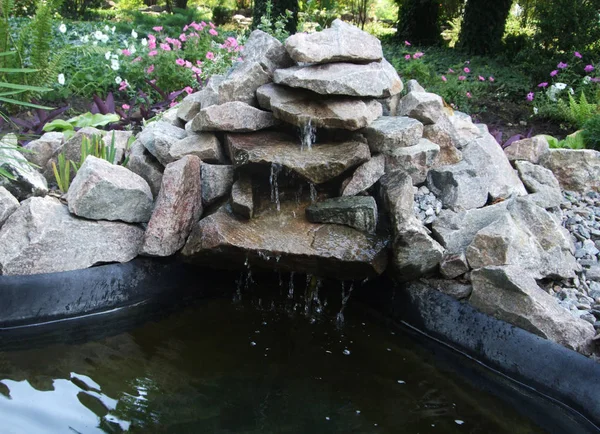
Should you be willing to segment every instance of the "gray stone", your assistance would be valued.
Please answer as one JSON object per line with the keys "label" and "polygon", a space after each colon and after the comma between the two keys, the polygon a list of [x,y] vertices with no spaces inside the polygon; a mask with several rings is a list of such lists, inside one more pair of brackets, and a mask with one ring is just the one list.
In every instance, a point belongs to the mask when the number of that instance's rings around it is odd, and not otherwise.
{"label": "gray stone", "polygon": [[444,115],[442,98],[438,95],[432,93],[422,92],[413,92],[415,91],[407,93],[400,101],[397,111],[398,116],[407,116],[418,120],[426,125],[435,123]]}
{"label": "gray stone", "polygon": [[4,177],[0,177],[0,187],[4,187],[14,196],[20,201],[32,196],[44,196],[48,191],[48,187],[47,182],[43,175],[33,168],[18,149],[17,137],[13,134],[6,134],[0,141],[0,168],[11,175],[12,179]]}
{"label": "gray stone", "polygon": [[30,162],[42,168],[44,168],[50,159],[58,149],[62,146],[64,139],[64,134],[61,132],[47,132],[38,139],[30,142],[25,147],[31,151],[33,151],[24,153],[25,158]]}
{"label": "gray stone", "polygon": [[472,141],[482,136],[482,133],[476,124],[473,123],[471,117],[464,113],[455,110],[448,118],[456,133],[457,142],[455,146],[460,149]]}
{"label": "gray stone", "polygon": [[330,28],[310,34],[304,33],[297,33],[289,37],[285,42],[285,48],[295,62],[318,63],[343,62],[364,63],[381,60],[383,56],[381,44],[377,38],[355,27],[336,18],[332,23]]}
{"label": "gray stone", "polygon": [[193,119],[191,127],[192,131],[216,131],[239,132],[250,132],[268,128],[278,124],[272,113],[260,110],[245,103],[237,101],[214,105],[201,110]]}
{"label": "gray stone", "polygon": [[160,116],[160,121],[168,123],[179,128],[183,128],[185,123],[178,115],[178,111],[180,104],[177,106],[175,106],[163,112]]}
{"label": "gray stone", "polygon": [[394,233],[397,234],[404,223],[414,216],[413,210],[414,202],[414,192],[412,178],[402,171],[386,173],[379,181],[380,189],[380,197],[384,207],[390,217]]}
{"label": "gray stone", "polygon": [[421,279],[421,281],[430,287],[438,291],[448,295],[458,300],[463,300],[469,298],[472,292],[472,285],[443,279],[436,279],[430,278],[428,279]]}
{"label": "gray stone", "polygon": [[401,98],[401,94],[397,94],[390,97],[376,100],[382,105],[383,112],[383,116],[397,116],[397,109],[399,102]]}
{"label": "gray stone", "polygon": [[225,77],[221,75],[212,75],[203,88],[199,91],[186,96],[178,106],[177,116],[187,123],[202,109],[219,103],[219,88]]}
{"label": "gray stone", "polygon": [[400,147],[410,147],[418,144],[423,135],[423,125],[418,121],[407,117],[387,116],[383,116],[373,121],[369,126],[360,131],[366,138],[372,152],[376,152],[389,153]]}
{"label": "gray stone", "polygon": [[78,218],[70,214],[66,206],[61,204],[59,200],[49,197],[42,198],[34,197],[23,202],[19,208],[7,220],[0,231],[0,243],[3,247],[0,251],[0,275],[26,275],[74,270],[90,267],[96,264],[115,262],[128,262],[136,256],[142,243],[144,232],[139,226],[120,222],[94,221]]}
{"label": "gray stone", "polygon": [[147,125],[137,137],[137,138],[150,153],[164,166],[176,160],[170,154],[170,149],[176,142],[185,138],[188,134],[184,129],[178,128],[166,122],[158,121]]}
{"label": "gray stone", "polygon": [[262,67],[272,75],[276,69],[291,67],[294,63],[281,42],[272,36],[260,30],[254,30],[250,35],[244,45],[243,56],[245,61],[255,61],[260,63]]}
{"label": "gray stone", "polygon": [[469,267],[465,253],[461,251],[462,252],[455,253],[445,252],[440,262],[440,273],[447,279],[454,279],[468,272],[469,271]]}
{"label": "gray stone", "polygon": [[275,104],[281,104],[287,102],[293,101],[299,97],[299,93],[307,98],[311,95],[315,95],[307,91],[305,92],[288,88],[287,87],[278,85],[274,83],[267,83],[257,89],[256,94],[259,107],[265,110],[272,110],[271,105],[271,100]]}
{"label": "gray stone", "polygon": [[238,180],[233,185],[231,195],[231,206],[234,213],[250,220],[253,217],[254,209],[253,190],[251,177],[242,174]]}
{"label": "gray stone", "polygon": [[215,134],[208,132],[193,133],[182,139],[173,143],[169,150],[170,157],[175,161],[186,155],[197,155],[203,162],[214,163],[225,163],[225,158],[221,144]]}
{"label": "gray stone", "polygon": [[192,100],[193,99],[185,100],[178,104],[177,109],[177,114],[178,118],[187,123],[193,119],[200,111],[202,107],[200,101]]}
{"label": "gray stone", "polygon": [[247,220],[241,220],[226,206],[221,207],[218,211],[204,218],[195,226],[182,251],[184,260],[220,268],[246,270],[249,264],[253,270],[257,267],[273,271],[292,271],[321,276],[345,279],[360,279],[381,274],[385,270],[387,263],[387,253],[386,242],[383,238],[342,225],[326,224],[314,224],[307,221],[304,213],[307,203],[298,204],[294,201],[283,201],[278,212],[266,198],[258,202],[265,206],[255,210],[254,218]]}
{"label": "gray stone", "polygon": [[303,151],[296,138],[282,133],[266,131],[257,133],[243,134],[227,134],[226,139],[230,158],[235,168],[249,164],[272,164],[282,166],[298,174],[311,183],[320,184],[339,176],[347,170],[362,164],[370,159],[370,153],[367,145],[360,142],[322,143],[313,145],[311,151]]}
{"label": "gray stone", "polygon": [[196,155],[188,155],[166,166],[162,179],[162,186],[144,236],[144,240],[140,253],[151,256],[169,256],[175,253],[183,247],[188,236],[202,214],[202,198],[200,178],[200,171],[201,161]]}
{"label": "gray stone", "polygon": [[520,178],[530,194],[529,199],[539,206],[546,208],[558,207],[563,202],[563,198],[559,183],[551,171],[541,166],[532,163],[528,161],[522,161],[516,160],[515,165]]}
{"label": "gray stone", "polygon": [[153,207],[153,197],[149,186],[143,178],[124,167],[111,164],[105,160],[92,156],[88,156],[70,186],[67,196],[69,211],[78,216],[96,220],[119,220],[127,222],[147,222],[150,218]]}
{"label": "gray stone", "polygon": [[259,87],[270,82],[271,78],[269,72],[264,69],[260,62],[254,61],[246,61],[237,65],[233,71],[228,74],[220,85],[219,89],[218,100],[219,104],[235,101],[243,102],[253,106],[256,106],[256,92]]}
{"label": "gray stone", "polygon": [[386,172],[401,170],[411,176],[415,185],[423,183],[427,178],[427,174],[430,168],[434,165],[440,149],[439,146],[426,139],[420,139],[417,145],[409,147],[398,148],[391,153],[385,154]]}
{"label": "gray stone", "polygon": [[297,66],[290,68],[277,70],[274,75],[274,83],[285,85],[292,87],[307,89],[321,95],[344,95],[362,97],[387,98],[401,92],[403,88],[402,82],[395,69],[385,59],[380,62],[374,62],[363,65],[348,63],[333,63],[317,65]]}
{"label": "gray stone", "polygon": [[215,165],[202,163],[201,168],[202,198],[202,202],[205,207],[215,202],[216,200],[229,194],[233,183],[234,170],[233,166],[227,165]]}
{"label": "gray stone", "polygon": [[413,79],[412,79],[407,82],[406,87],[407,93],[412,92],[426,92],[424,88],[419,84],[417,80]]}
{"label": "gray stone", "polygon": [[11,214],[16,211],[19,206],[19,202],[8,190],[3,187],[0,187],[0,228]]}
{"label": "gray stone", "polygon": [[341,197],[328,199],[324,201],[315,203],[306,208],[306,216],[309,221],[315,223],[330,223],[346,225],[359,230],[371,233],[375,233],[378,218],[376,201],[370,196],[353,196],[351,197]]}
{"label": "gray stone", "polygon": [[579,192],[596,191],[600,191],[600,152],[594,150],[550,149],[548,153],[544,154],[540,159],[540,164],[552,171],[559,182],[563,190],[569,190]]}
{"label": "gray stone", "polygon": [[456,164],[462,160],[462,154],[456,147],[461,145],[458,133],[453,125],[446,116],[442,116],[436,123],[430,125],[426,125],[423,130],[423,137],[439,145],[440,147],[440,151],[436,165],[437,167]]}
{"label": "gray stone", "polygon": [[105,133],[103,137],[103,141],[108,150],[114,143],[115,150],[115,154],[114,161],[111,162],[114,164],[120,164],[124,161],[125,155],[129,147],[130,140],[133,135],[133,131],[125,131],[113,130]]}
{"label": "gray stone", "polygon": [[471,275],[473,291],[469,301],[473,306],[485,313],[575,350],[586,354],[590,352],[589,344],[595,333],[592,325],[580,319],[574,317],[558,305],[553,297],[544,291],[526,271],[518,267],[512,266],[502,267],[492,266],[473,271]]}
{"label": "gray stone", "polygon": [[534,137],[522,139],[514,142],[504,149],[504,152],[510,161],[517,161],[521,160],[536,164],[538,163],[541,156],[549,151],[549,144],[547,140],[544,136],[534,136]]}
{"label": "gray stone", "polygon": [[375,184],[385,173],[385,155],[377,155],[357,168],[348,184],[345,187],[342,192],[342,196],[354,196],[366,190]]}
{"label": "gray stone", "polygon": [[128,162],[126,166],[128,169],[142,177],[149,185],[154,198],[158,197],[162,181],[163,166],[156,159],[143,145],[138,139],[131,146]]}
{"label": "gray stone", "polygon": [[445,208],[449,208],[454,210],[478,208],[484,206],[488,200],[488,191],[487,186],[479,176],[477,171],[466,162],[461,162],[455,165],[444,166],[432,169],[428,172],[427,183],[428,188],[439,198]]}

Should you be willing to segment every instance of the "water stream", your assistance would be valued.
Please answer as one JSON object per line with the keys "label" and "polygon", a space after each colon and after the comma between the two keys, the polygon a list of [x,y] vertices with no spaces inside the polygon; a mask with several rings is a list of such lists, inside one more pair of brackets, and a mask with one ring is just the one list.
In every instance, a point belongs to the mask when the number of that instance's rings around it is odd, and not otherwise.
{"label": "water stream", "polygon": [[310,151],[312,149],[312,145],[315,143],[316,137],[316,127],[312,126],[310,118],[304,126],[300,128],[301,150],[306,150]]}
{"label": "water stream", "polygon": [[279,190],[278,179],[279,175],[282,170],[282,165],[275,163],[271,163],[270,181],[271,195],[271,203],[275,203],[277,211],[280,211],[280,203]]}

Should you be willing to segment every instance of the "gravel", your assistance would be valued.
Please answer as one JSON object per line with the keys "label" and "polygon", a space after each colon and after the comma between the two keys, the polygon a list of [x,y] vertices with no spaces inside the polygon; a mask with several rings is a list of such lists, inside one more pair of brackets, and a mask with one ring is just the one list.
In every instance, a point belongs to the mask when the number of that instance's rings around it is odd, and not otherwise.
{"label": "gravel", "polygon": [[415,215],[424,225],[428,225],[432,223],[437,219],[437,215],[442,211],[442,203],[425,185],[415,189],[414,204],[414,211]]}

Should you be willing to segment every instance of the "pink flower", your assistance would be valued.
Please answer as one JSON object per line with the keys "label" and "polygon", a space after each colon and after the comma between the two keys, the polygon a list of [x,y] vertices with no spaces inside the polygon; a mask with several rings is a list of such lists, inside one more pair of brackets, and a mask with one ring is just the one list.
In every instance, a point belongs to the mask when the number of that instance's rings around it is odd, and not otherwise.
{"label": "pink flower", "polygon": [[495,80],[493,76],[490,76],[489,79],[490,82],[494,82]]}
{"label": "pink flower", "polygon": [[469,68],[467,67],[466,67],[462,70],[466,73],[470,73],[471,72]]}
{"label": "pink flower", "polygon": [[537,87],[544,88],[548,86],[548,83],[546,82],[541,82],[543,83],[539,83],[537,86]]}
{"label": "pink flower", "polygon": [[177,105],[178,103],[176,101],[172,101],[169,105],[169,107],[173,107]]}
{"label": "pink flower", "polygon": [[122,107],[123,110],[129,110],[130,108],[131,107],[127,104],[123,104]]}
{"label": "pink flower", "polygon": [[215,29],[211,28],[209,31],[209,35],[210,34],[213,36],[217,36],[218,34],[218,33]]}
{"label": "pink flower", "polygon": [[196,63],[198,66],[202,66],[203,64],[203,62],[199,60],[197,60]]}
{"label": "pink flower", "polygon": [[421,52],[416,52],[413,56],[414,59],[417,59],[423,56],[425,54]]}
{"label": "pink flower", "polygon": [[123,80],[120,85],[119,90],[119,91],[123,91],[125,89],[129,86],[126,80]]}
{"label": "pink flower", "polygon": [[187,26],[186,24],[183,28],[183,32],[186,32],[189,28],[188,24]]}
{"label": "pink flower", "polygon": [[131,56],[132,53],[127,49],[123,49],[122,52],[123,55],[126,56]]}
{"label": "pink flower", "polygon": [[412,57],[408,54],[403,57],[407,60],[410,60],[411,58]]}
{"label": "pink flower", "polygon": [[188,26],[192,28],[197,31],[201,30],[201,26],[198,24],[194,22],[193,22]]}
{"label": "pink flower", "polygon": [[553,77],[557,75],[558,74],[558,70],[553,70],[550,74],[551,77]]}
{"label": "pink flower", "polygon": [[185,64],[185,60],[181,58],[179,58],[176,60],[176,64],[180,66],[184,66]]}
{"label": "pink flower", "polygon": [[152,79],[151,81],[150,79],[150,83],[155,84],[156,83],[156,79]]}
{"label": "pink flower", "polygon": [[148,49],[150,50],[154,50],[156,47],[156,42],[154,41],[149,41],[148,44]]}
{"label": "pink flower", "polygon": [[470,60],[468,60],[463,63],[467,64],[470,64]]}
{"label": "pink flower", "polygon": [[484,77],[480,75],[479,77],[478,75],[478,79],[481,81],[485,81],[485,78]]}
{"label": "pink flower", "polygon": [[582,55],[580,53],[576,51],[575,53],[574,51],[574,56],[580,59],[582,58]]}
{"label": "pink flower", "polygon": [[411,43],[410,42],[405,40],[405,42],[404,40],[405,46],[411,46]]}
{"label": "pink flower", "polygon": [[557,66],[558,69],[564,69],[568,67],[568,64],[561,62],[559,62],[559,64]]}
{"label": "pink flower", "polygon": [[154,70],[155,69],[154,65],[150,65],[147,69],[146,72],[147,74],[151,74]]}
{"label": "pink flower", "polygon": [[161,43],[160,46],[161,49],[165,51],[171,51],[171,48],[169,44],[167,43]]}
{"label": "pink flower", "polygon": [[163,29],[163,27],[161,26],[156,26],[158,27],[153,27],[153,30],[157,32],[161,32]]}
{"label": "pink flower", "polygon": [[468,98],[472,98],[472,96],[470,92],[466,92],[467,99]]}
{"label": "pink flower", "polygon": [[531,93],[528,93],[526,99],[531,102],[531,100],[532,102],[534,98],[534,94],[533,92],[529,92]]}
{"label": "pink flower", "polygon": [[156,42],[156,37],[154,35],[150,34],[148,36],[148,40],[152,42]]}
{"label": "pink flower", "polygon": [[202,74],[202,70],[199,68],[194,66],[193,65],[191,69],[195,74],[200,75]]}
{"label": "pink flower", "polygon": [[131,61],[133,62],[133,63],[141,61],[143,59],[139,56],[137,57]]}
{"label": "pink flower", "polygon": [[209,52],[206,53],[206,58],[210,60],[214,60],[215,56],[214,57],[214,53],[209,51]]}
{"label": "pink flower", "polygon": [[588,73],[594,70],[595,69],[593,65],[589,64],[590,65],[586,65],[584,69],[585,72]]}
{"label": "pink flower", "polygon": [[600,83],[600,77],[593,77],[592,76],[591,81],[596,83]]}
{"label": "pink flower", "polygon": [[184,89],[184,90],[188,95],[192,93],[193,93],[193,89],[189,86],[186,86]]}
{"label": "pink flower", "polygon": [[466,80],[466,76],[462,76],[462,75],[458,77],[458,80],[462,81]]}
{"label": "pink flower", "polygon": [[153,50],[149,52],[148,55],[148,56],[152,57],[157,55],[159,53],[155,50]]}
{"label": "pink flower", "polygon": [[209,26],[213,29],[217,28],[216,27],[212,22],[209,22]]}
{"label": "pink flower", "polygon": [[187,68],[191,68],[192,67],[192,63],[189,61],[185,61],[185,65],[183,65]]}
{"label": "pink flower", "polygon": [[443,74],[441,77],[442,81],[446,82],[447,80],[447,79]]}
{"label": "pink flower", "polygon": [[448,71],[448,73],[455,73],[455,71],[451,68],[449,68]]}
{"label": "pink flower", "polygon": [[186,33],[182,33],[181,35],[180,33],[179,39],[183,42],[185,42],[187,39],[186,35],[184,34]]}

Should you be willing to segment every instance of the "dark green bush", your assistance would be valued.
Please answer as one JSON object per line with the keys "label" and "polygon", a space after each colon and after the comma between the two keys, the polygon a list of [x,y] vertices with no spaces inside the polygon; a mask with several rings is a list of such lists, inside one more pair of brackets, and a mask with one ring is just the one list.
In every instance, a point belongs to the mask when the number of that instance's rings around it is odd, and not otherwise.
{"label": "dark green bush", "polygon": [[587,149],[591,149],[600,150],[600,115],[596,115],[584,123],[582,133],[584,142]]}
{"label": "dark green bush", "polygon": [[217,6],[212,9],[213,16],[212,18],[214,23],[217,25],[221,25],[225,24],[230,21],[233,15],[233,10],[224,6]]}

